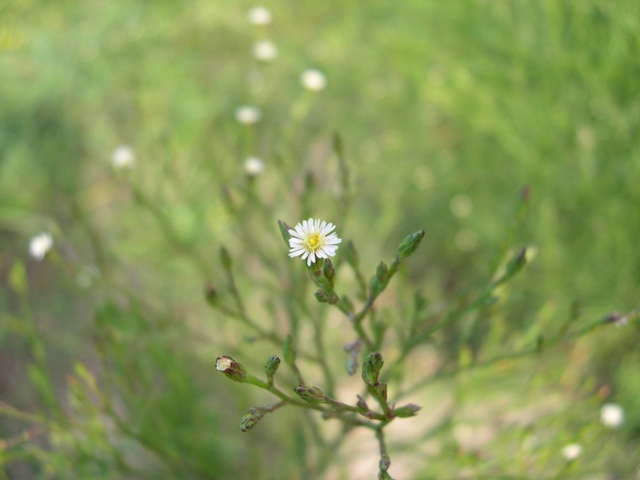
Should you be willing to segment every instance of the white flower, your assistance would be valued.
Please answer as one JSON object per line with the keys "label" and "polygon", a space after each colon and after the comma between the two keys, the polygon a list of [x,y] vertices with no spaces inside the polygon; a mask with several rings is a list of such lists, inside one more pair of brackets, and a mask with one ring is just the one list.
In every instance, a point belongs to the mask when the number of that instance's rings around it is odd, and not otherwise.
{"label": "white flower", "polygon": [[306,259],[308,267],[315,262],[317,258],[326,258],[329,256],[334,256],[339,244],[342,240],[337,237],[336,233],[329,233],[336,228],[332,223],[327,223],[318,219],[309,219],[297,224],[294,229],[290,229],[289,232],[292,236],[289,240],[290,249],[289,256],[294,257],[301,256],[302,261]]}
{"label": "white flower", "polygon": [[327,84],[327,79],[325,74],[320,71],[316,69],[308,69],[303,71],[300,78],[302,84],[305,89],[315,92],[325,89]]}
{"label": "white flower", "polygon": [[256,123],[260,121],[261,117],[261,112],[258,107],[250,106],[240,106],[235,113],[235,117],[237,121],[241,124],[246,125],[251,125]]}
{"label": "white flower", "polygon": [[244,165],[244,170],[247,175],[251,177],[257,176],[263,172],[265,167],[264,162],[260,159],[256,157],[250,157],[245,160]]}
{"label": "white flower", "polygon": [[270,23],[272,18],[271,11],[264,7],[258,6],[250,9],[247,15],[249,22],[255,25],[265,25]]}
{"label": "white flower", "polygon": [[278,52],[277,48],[273,42],[266,40],[255,42],[252,48],[252,52],[254,57],[258,60],[265,61],[265,62],[273,60],[277,56]]}
{"label": "white flower", "polygon": [[613,428],[617,428],[621,426],[624,422],[624,411],[621,406],[611,403],[607,403],[602,406],[601,411],[600,417],[601,423],[605,426]]}
{"label": "white flower", "polygon": [[29,247],[29,251],[31,256],[37,260],[42,260],[48,251],[50,251],[53,246],[53,241],[52,236],[48,233],[43,232],[35,236],[30,240]]}
{"label": "white flower", "polygon": [[118,169],[124,169],[133,167],[135,163],[135,155],[132,148],[128,146],[118,146],[113,152],[111,158],[111,162],[113,166]]}
{"label": "white flower", "polygon": [[562,450],[562,456],[567,462],[571,462],[575,460],[582,454],[583,450],[582,446],[576,443],[572,443],[565,446]]}

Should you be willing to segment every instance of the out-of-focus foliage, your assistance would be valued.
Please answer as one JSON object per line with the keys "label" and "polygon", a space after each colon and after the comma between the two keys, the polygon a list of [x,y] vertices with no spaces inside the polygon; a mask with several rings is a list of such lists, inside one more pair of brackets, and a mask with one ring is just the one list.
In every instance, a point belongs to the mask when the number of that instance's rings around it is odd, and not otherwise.
{"label": "out-of-focus foliage", "polygon": [[[206,281],[218,288],[225,282],[217,251],[226,244],[238,270],[238,286],[257,313],[267,318],[283,272],[292,272],[275,220],[292,223],[312,215],[336,222],[342,237],[357,243],[361,268],[369,275],[407,233],[425,228],[426,240],[383,302],[402,306],[388,322],[416,313],[433,314],[466,290],[479,291],[490,281],[505,238],[516,249],[528,245],[529,268],[499,291],[500,301],[478,319],[464,318],[435,340],[459,365],[500,354],[505,345],[525,348],[560,332],[567,321],[578,328],[615,310],[626,312],[638,306],[640,205],[640,101],[640,11],[633,0],[564,2],[470,1],[268,2],[273,22],[259,27],[246,20],[250,3],[196,0],[188,2],[22,1],[0,5],[0,304],[0,464],[9,478],[276,478],[295,478],[311,449],[307,416],[276,411],[249,433],[238,433],[241,413],[267,399],[230,386],[213,371],[217,355],[242,353],[255,368],[276,351],[262,342],[247,343],[249,332],[208,309],[201,292]],[[518,362],[499,363],[427,386],[421,392],[434,403],[415,418],[456,418],[435,441],[416,432],[390,432],[389,441],[404,468],[421,478],[511,475],[545,479],[565,468],[563,479],[590,470],[629,478],[637,467],[638,324],[633,322]],[[341,210],[340,165],[332,146],[333,132],[340,132],[350,173],[350,207]],[[604,430],[597,419],[603,401],[618,401],[628,414],[621,430]],[[362,451],[347,444],[327,473],[355,478]],[[55,248],[42,263],[28,257],[28,239],[42,231],[53,233]],[[327,75],[327,89],[309,93],[300,84],[301,72],[314,67]],[[405,365],[409,380],[434,364],[427,345]],[[110,155],[121,144],[135,151],[135,167],[114,171]],[[270,63],[254,59],[250,50],[257,40],[272,40],[279,53]],[[259,106],[262,120],[251,126],[240,126],[233,116],[240,105]],[[242,169],[249,156],[262,158],[266,172],[250,181]],[[529,215],[512,229],[523,186],[529,185]],[[584,445],[583,457],[568,465],[559,450],[573,441]],[[353,281],[338,269],[338,284],[346,289]],[[328,336],[341,349],[341,330]]]}

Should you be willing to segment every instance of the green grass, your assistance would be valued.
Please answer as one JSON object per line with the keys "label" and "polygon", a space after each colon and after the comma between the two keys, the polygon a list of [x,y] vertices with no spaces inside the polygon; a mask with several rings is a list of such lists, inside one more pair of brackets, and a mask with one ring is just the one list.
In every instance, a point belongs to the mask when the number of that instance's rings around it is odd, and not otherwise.
{"label": "green grass", "polygon": [[[389,305],[415,285],[434,307],[463,289],[480,289],[492,275],[491,262],[514,221],[523,187],[530,186],[529,214],[513,233],[513,249],[533,245],[531,265],[502,292],[502,302],[491,313],[491,328],[469,326],[450,332],[452,345],[469,335],[471,351],[482,338],[494,353],[522,334],[528,341],[557,330],[577,300],[582,308],[578,326],[617,310],[623,313],[639,306],[640,162],[640,10],[632,0],[404,2],[269,2],[275,20],[263,28],[246,21],[250,2],[189,2],[5,2],[0,11],[0,278],[7,286],[0,295],[0,351],[19,361],[0,399],[28,411],[69,410],[69,375],[77,358],[99,377],[101,341],[109,345],[114,368],[123,384],[114,386],[119,403],[113,405],[137,434],[114,439],[96,426],[89,445],[66,429],[51,441],[0,451],[0,460],[27,457],[26,469],[48,479],[49,469],[73,479],[73,460],[39,451],[75,452],[84,478],[118,478],[142,474],[118,469],[125,464],[147,469],[148,478],[274,478],[263,470],[275,463],[286,478],[296,478],[296,460],[309,438],[279,434],[275,413],[249,434],[238,434],[239,415],[257,402],[267,402],[215,376],[212,363],[220,353],[241,354],[258,367],[270,348],[241,341],[248,332],[206,309],[201,293],[204,282],[223,283],[216,252],[226,244],[242,272],[237,281],[259,313],[278,287],[278,278],[239,238],[248,231],[279,266],[288,262],[275,220],[293,224],[309,215],[337,222],[340,235],[357,243],[364,272],[372,272],[405,235],[424,227],[427,235],[403,282],[388,295]],[[476,475],[514,474],[524,478],[549,478],[555,470],[527,470],[529,460],[560,467],[559,448],[578,434],[593,446],[602,439],[583,420],[596,417],[602,385],[630,412],[635,408],[638,324],[632,323],[562,349],[549,349],[548,368],[531,398],[552,391],[581,405],[575,419],[561,412],[559,424],[566,435],[532,449],[519,470],[500,470],[509,460],[464,457],[464,465],[481,466]],[[607,450],[606,460],[593,460],[592,468],[627,477],[637,468],[632,455],[640,419],[630,413],[623,433],[611,438],[619,450]],[[33,353],[33,339],[18,325],[30,317],[45,347],[57,406],[45,406],[46,384],[37,395],[25,372]],[[352,204],[348,213],[340,210],[338,162],[332,150],[332,133],[341,135],[351,175]],[[43,229],[54,233],[58,260],[40,264],[27,259],[28,239]],[[241,167],[252,154],[265,160],[266,172],[253,185],[265,208],[256,206]],[[25,310],[8,278],[15,261],[26,261],[30,306]],[[112,150],[122,144],[133,146],[138,162],[132,172],[113,172],[109,163]],[[302,90],[298,75],[311,66],[327,73],[328,89],[315,94]],[[444,443],[442,458],[430,460],[437,478],[455,478],[456,446]],[[251,59],[251,44],[260,38],[275,41],[280,55],[270,64]],[[263,120],[251,128],[235,123],[234,109],[244,104],[260,106]],[[84,266],[96,264],[103,276],[89,290],[76,286],[75,277]],[[0,437],[9,438],[24,430],[24,424],[1,420]],[[454,215],[452,200],[472,205],[468,215]],[[467,385],[472,400],[482,396],[483,385]],[[282,413],[294,425],[304,424],[304,417]],[[94,412],[75,412],[78,418],[100,418]],[[489,368],[488,379],[500,375],[499,367]],[[157,457],[170,459],[167,472]],[[230,189],[232,209],[222,192]]]}

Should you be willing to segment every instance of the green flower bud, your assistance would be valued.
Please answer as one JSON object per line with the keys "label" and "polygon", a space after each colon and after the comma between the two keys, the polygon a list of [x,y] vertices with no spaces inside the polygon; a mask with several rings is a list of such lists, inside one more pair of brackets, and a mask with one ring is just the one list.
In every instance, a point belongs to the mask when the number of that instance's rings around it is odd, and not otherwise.
{"label": "green flower bud", "polygon": [[326,403],[324,398],[324,394],[319,388],[301,385],[294,388],[294,392],[302,399],[309,403],[313,404],[317,404]]}
{"label": "green flower bud", "polygon": [[406,258],[413,254],[418,247],[425,234],[425,230],[421,230],[404,238],[400,244],[398,248],[398,255],[401,260]]}
{"label": "green flower bud", "polygon": [[374,396],[374,397],[381,398],[386,401],[387,399],[387,384],[382,383],[378,383],[374,385],[367,385],[367,390],[370,394]]}
{"label": "green flower bud", "polygon": [[367,355],[364,360],[362,368],[362,377],[365,383],[370,386],[373,386],[378,384],[379,375],[384,362],[382,356],[379,352],[372,352]]}
{"label": "green flower bud", "polygon": [[256,413],[251,412],[244,415],[241,419],[240,426],[241,432],[245,432],[253,428],[258,422],[262,417],[261,415],[257,415]]}
{"label": "green flower bud", "polygon": [[323,290],[317,290],[314,294],[314,295],[316,299],[319,303],[324,303],[335,304],[338,302],[338,298],[336,296],[330,295],[325,291]]}
{"label": "green flower bud", "polygon": [[331,261],[328,259],[323,259],[323,265],[322,272],[323,276],[331,287],[333,287],[335,278],[335,271]]}
{"label": "green flower bud", "polygon": [[328,303],[329,301],[329,295],[323,290],[317,290],[314,294],[314,295],[316,299],[319,303]]}
{"label": "green flower bud", "polygon": [[247,371],[243,365],[236,362],[229,356],[223,356],[217,358],[216,363],[216,369],[232,380],[237,382],[244,383],[247,379],[248,375]]}
{"label": "green flower bud", "polygon": [[278,224],[282,237],[284,240],[287,246],[289,246],[289,240],[291,237],[289,233],[287,232],[292,228],[289,226],[284,222],[280,220],[278,220]]}
{"label": "green flower bud", "polygon": [[205,298],[208,304],[213,307],[217,307],[219,298],[216,290],[211,283],[207,283],[205,286]]}
{"label": "green flower bud", "polygon": [[224,246],[221,246],[220,251],[220,260],[224,269],[226,270],[230,270],[232,263],[231,257],[230,256],[228,252]]}
{"label": "green flower bud", "polygon": [[377,268],[375,276],[371,277],[370,286],[371,293],[375,296],[379,295],[386,287],[389,281],[388,273],[389,273],[387,265],[381,261]]}
{"label": "green flower bud", "polygon": [[357,395],[358,399],[358,400],[356,404],[356,408],[357,408],[359,413],[364,414],[366,414],[370,412],[370,410],[365,400],[359,395]]}
{"label": "green flower bud", "polygon": [[380,262],[380,263],[377,268],[376,273],[376,278],[377,278],[386,285],[386,282],[388,282],[388,269],[387,265],[383,262]]}
{"label": "green flower bud", "polygon": [[356,356],[349,356],[345,361],[345,368],[347,372],[349,375],[353,375],[356,371],[358,366],[358,361]]}
{"label": "green flower bud", "polygon": [[370,289],[371,293],[374,297],[379,295],[386,287],[386,283],[380,280],[377,276],[373,276],[371,279],[370,285]]}
{"label": "green flower bud", "polygon": [[359,258],[357,252],[354,245],[352,241],[349,241],[346,246],[345,255],[346,261],[354,270],[358,270]]}
{"label": "green flower bud", "polygon": [[350,313],[355,311],[354,305],[350,298],[345,295],[342,295],[340,299],[341,299],[342,303]]}
{"label": "green flower bud", "polygon": [[272,377],[276,372],[281,362],[280,358],[275,355],[273,355],[268,358],[265,366],[265,370],[266,374],[268,377]]}
{"label": "green flower bud", "polygon": [[345,362],[345,367],[348,374],[351,375],[355,374],[356,371],[359,364],[358,361],[358,355],[361,349],[362,343],[361,339],[357,339],[357,340],[351,343],[344,346],[344,349],[349,355]]}
{"label": "green flower bud", "polygon": [[393,410],[393,416],[401,418],[406,418],[414,416],[422,408],[414,404],[408,404],[401,407],[399,407]]}

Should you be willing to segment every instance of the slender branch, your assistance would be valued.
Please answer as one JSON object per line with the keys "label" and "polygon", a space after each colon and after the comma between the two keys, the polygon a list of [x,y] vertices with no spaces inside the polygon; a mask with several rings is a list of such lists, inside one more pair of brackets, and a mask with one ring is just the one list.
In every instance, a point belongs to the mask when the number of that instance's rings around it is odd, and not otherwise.
{"label": "slender branch", "polygon": [[387,450],[382,426],[376,429],[376,437],[378,441],[380,454],[379,469],[378,480],[393,480],[387,471],[391,463]]}

